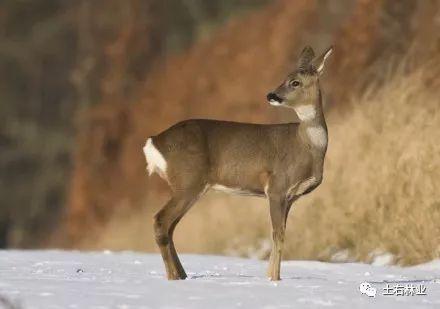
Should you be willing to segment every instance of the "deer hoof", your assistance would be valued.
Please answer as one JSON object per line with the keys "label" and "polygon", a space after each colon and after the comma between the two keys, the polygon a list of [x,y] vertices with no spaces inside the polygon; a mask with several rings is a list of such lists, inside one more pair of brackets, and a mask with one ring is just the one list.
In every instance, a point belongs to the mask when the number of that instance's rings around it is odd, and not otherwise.
{"label": "deer hoof", "polygon": [[169,279],[167,280],[185,280],[187,277],[186,273],[181,274],[173,273],[172,274],[168,274],[167,278]]}

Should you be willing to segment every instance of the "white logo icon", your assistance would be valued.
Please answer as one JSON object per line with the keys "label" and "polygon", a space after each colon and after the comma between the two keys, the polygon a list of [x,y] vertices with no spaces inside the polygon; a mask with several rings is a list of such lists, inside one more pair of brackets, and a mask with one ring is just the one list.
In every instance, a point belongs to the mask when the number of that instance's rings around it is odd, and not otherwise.
{"label": "white logo icon", "polygon": [[376,295],[376,288],[372,287],[370,283],[366,282],[364,282],[360,284],[359,289],[361,293],[366,295],[370,297],[375,297]]}

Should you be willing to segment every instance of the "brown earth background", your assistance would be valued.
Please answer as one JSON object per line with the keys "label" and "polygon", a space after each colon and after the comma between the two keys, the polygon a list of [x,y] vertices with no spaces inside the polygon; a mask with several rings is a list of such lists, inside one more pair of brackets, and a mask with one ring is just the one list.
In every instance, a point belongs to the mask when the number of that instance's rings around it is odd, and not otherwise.
{"label": "brown earth background", "polygon": [[[166,186],[157,176],[147,178],[142,150],[147,137],[158,133],[179,120],[191,118],[209,118],[261,123],[296,121],[295,113],[271,107],[265,102],[265,94],[275,87],[295,65],[297,55],[306,44],[320,52],[330,45],[335,45],[335,52],[322,79],[330,138],[323,185],[295,205],[288,222],[286,258],[337,260],[342,254],[344,260],[372,261],[376,255],[389,251],[398,264],[412,264],[440,257],[440,144],[440,1],[334,0],[228,1],[214,7],[195,1],[191,6],[184,1],[133,1],[79,2],[75,6],[60,9],[55,16],[72,14],[74,39],[71,64],[60,73],[69,75],[66,108],[53,117],[65,117],[28,139],[30,144],[55,151],[37,150],[38,172],[54,169],[53,162],[64,162],[47,184],[57,184],[60,198],[49,202],[45,178],[35,176],[29,188],[42,187],[43,202],[39,204],[32,193],[25,199],[4,199],[2,235],[4,245],[15,247],[64,247],[69,248],[155,251],[152,229],[152,216],[170,196]],[[178,226],[175,237],[178,250],[185,252],[227,254],[267,258],[270,230],[266,202],[262,199],[229,196],[221,193],[210,193],[199,201]],[[10,166],[23,166],[2,154],[3,194],[23,195],[22,183],[27,174]],[[3,141],[14,140],[15,122],[6,117]],[[8,6],[0,6],[0,17],[8,22]],[[18,173],[22,177],[10,183],[14,190],[7,189],[10,178]],[[18,132],[26,131],[22,120]],[[67,145],[62,147],[63,131]],[[39,142],[53,137],[53,142]]]}

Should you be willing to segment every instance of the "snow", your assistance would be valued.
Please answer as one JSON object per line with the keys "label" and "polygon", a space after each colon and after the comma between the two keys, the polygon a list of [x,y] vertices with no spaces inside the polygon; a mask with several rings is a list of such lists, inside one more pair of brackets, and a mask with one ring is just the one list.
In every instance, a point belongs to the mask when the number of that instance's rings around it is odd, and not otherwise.
{"label": "snow", "polygon": [[[189,276],[188,280],[178,281],[168,281],[164,279],[164,270],[160,256],[153,254],[145,254],[129,252],[114,253],[109,251],[88,253],[67,251],[0,251],[0,296],[22,306],[20,308],[100,308],[301,308],[440,308],[440,260],[412,267],[403,268],[395,266],[361,264],[362,263],[328,263],[313,261],[285,261],[282,266],[282,282],[269,282],[265,276],[267,262],[263,261],[230,257],[191,255],[182,255],[181,259]],[[390,286],[425,286],[427,295],[402,296],[383,295],[386,284]]]}

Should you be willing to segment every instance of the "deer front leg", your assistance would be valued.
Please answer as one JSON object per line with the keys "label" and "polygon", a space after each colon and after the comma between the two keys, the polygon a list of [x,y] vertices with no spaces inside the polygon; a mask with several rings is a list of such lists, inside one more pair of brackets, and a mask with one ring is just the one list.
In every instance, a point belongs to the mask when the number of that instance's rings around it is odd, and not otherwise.
{"label": "deer front leg", "polygon": [[272,251],[270,255],[269,262],[269,266],[267,274],[270,280],[275,281],[280,280],[280,270],[282,251],[283,250],[284,236],[286,228],[285,220],[287,213],[287,202],[285,198],[280,196],[269,196],[270,210],[270,218],[272,222]]}
{"label": "deer front leg", "polygon": [[285,233],[286,221],[287,214],[288,208],[288,204],[285,198],[280,196],[269,196],[270,210],[270,214],[272,225],[272,249],[269,260],[269,265],[267,274],[270,280],[275,281],[280,280],[280,267]]}

